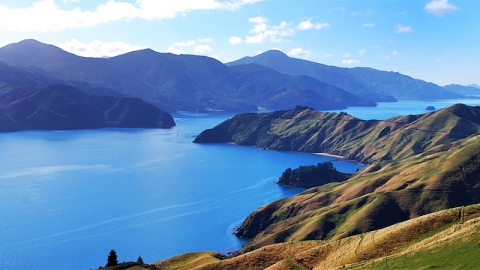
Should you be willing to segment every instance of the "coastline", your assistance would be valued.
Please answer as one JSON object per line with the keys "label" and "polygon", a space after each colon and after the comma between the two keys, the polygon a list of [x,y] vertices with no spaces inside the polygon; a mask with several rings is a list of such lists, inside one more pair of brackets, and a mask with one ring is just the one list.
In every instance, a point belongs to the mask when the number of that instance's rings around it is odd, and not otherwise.
{"label": "coastline", "polygon": [[323,152],[317,152],[315,153],[311,153],[313,154],[323,156],[330,157],[343,160],[348,160],[347,157],[344,156],[331,154]]}

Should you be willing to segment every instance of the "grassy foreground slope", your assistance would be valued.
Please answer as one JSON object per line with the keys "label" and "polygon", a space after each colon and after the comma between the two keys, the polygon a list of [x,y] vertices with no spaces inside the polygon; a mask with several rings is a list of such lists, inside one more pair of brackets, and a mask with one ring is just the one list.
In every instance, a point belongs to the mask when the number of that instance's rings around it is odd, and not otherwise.
{"label": "grassy foreground slope", "polygon": [[220,254],[212,252],[202,252],[179,255],[151,265],[159,269],[328,269],[344,268],[351,269],[371,268],[375,269],[398,268],[418,269],[427,267],[443,269],[451,269],[455,268],[474,269],[478,267],[478,253],[480,249],[480,205],[476,204],[469,206],[450,209],[437,212],[396,224],[386,228],[337,240],[321,241],[317,240],[274,244],[232,258],[224,259]]}

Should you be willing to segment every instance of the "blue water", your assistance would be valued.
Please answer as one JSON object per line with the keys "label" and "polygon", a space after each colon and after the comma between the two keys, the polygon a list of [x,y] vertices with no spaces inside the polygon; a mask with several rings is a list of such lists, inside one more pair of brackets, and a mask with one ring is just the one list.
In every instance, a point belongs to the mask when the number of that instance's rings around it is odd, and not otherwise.
{"label": "blue water", "polygon": [[[63,268],[88,269],[105,265],[109,250],[116,249],[120,262],[136,260],[139,254],[148,264],[184,252],[213,250],[226,253],[239,249],[244,242],[231,235],[250,212],[271,201],[298,193],[300,189],[284,188],[274,183],[285,169],[331,160],[332,158],[309,154],[281,152],[224,144],[195,144],[191,142],[198,133],[219,123],[232,115],[175,114],[176,127],[169,130],[147,129],[111,129],[72,131],[34,131],[0,134],[0,269],[37,268]],[[430,105],[440,108],[444,102],[406,102],[379,104],[378,108],[353,108],[344,111],[363,119],[381,119],[418,109],[421,114],[423,108]],[[334,165],[341,171],[352,172],[363,166],[352,162],[335,160]],[[469,100],[470,105],[480,105],[480,100]]]}

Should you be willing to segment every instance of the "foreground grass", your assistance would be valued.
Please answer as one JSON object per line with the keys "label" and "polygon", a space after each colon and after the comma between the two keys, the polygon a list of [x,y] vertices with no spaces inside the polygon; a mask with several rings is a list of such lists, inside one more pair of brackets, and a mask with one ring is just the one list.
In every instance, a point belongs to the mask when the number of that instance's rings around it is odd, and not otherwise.
{"label": "foreground grass", "polygon": [[468,239],[463,238],[447,240],[435,247],[422,250],[418,250],[401,254],[391,256],[387,256],[378,260],[375,260],[348,267],[348,269],[383,269],[387,268],[400,269],[480,269],[480,230],[477,225],[471,234],[468,234]]}
{"label": "foreground grass", "polygon": [[397,269],[478,269],[480,265],[480,204],[455,208],[441,211],[423,216],[382,229],[338,240],[320,241],[304,241],[293,243],[283,243],[270,245],[235,257],[226,258],[217,253],[207,252],[190,253],[177,256],[151,265],[159,269],[283,269],[384,269],[388,268]]}

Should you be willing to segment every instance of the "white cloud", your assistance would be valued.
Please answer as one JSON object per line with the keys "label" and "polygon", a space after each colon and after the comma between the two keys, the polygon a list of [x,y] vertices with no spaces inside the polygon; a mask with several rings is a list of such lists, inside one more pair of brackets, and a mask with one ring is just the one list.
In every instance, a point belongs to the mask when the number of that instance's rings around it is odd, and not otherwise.
{"label": "white cloud", "polygon": [[300,22],[298,26],[296,27],[300,30],[304,30],[315,29],[319,30],[323,28],[327,28],[331,26],[327,23],[318,23],[320,22],[314,23],[316,24],[311,23],[311,19],[308,19],[308,20]]}
{"label": "white cloud", "polygon": [[375,24],[373,23],[365,23],[361,26],[368,28],[371,28],[375,26]]}
{"label": "white cloud", "polygon": [[[204,53],[213,51],[213,48],[211,46],[204,44],[207,43],[213,43],[214,41],[213,39],[209,38],[200,38],[196,40],[192,40],[177,42],[168,47],[167,52],[169,52],[175,54],[185,54],[187,49],[191,51],[193,47],[193,52],[199,53],[203,54]],[[198,44],[198,43],[202,43],[203,44]]]}
{"label": "white cloud", "polygon": [[[177,42],[168,47],[167,52],[169,52],[175,54],[184,54],[185,52],[182,48],[192,47],[196,45],[196,43],[194,40],[191,40],[187,41]],[[179,47],[181,48],[178,48]]]}
{"label": "white cloud", "polygon": [[359,60],[349,59],[343,59],[341,63],[343,64],[350,65],[359,63]]}
{"label": "white cloud", "polygon": [[207,45],[198,45],[194,47],[194,51],[198,53],[204,53],[208,52],[213,51],[213,48]]}
{"label": "white cloud", "polygon": [[241,38],[237,36],[232,36],[231,38],[230,36],[229,43],[232,45],[237,45],[241,43],[242,43],[242,38]]}
{"label": "white cloud", "polygon": [[[82,10],[79,8],[64,10],[52,0],[40,0],[32,3],[31,6],[24,8],[11,8],[0,4],[0,29],[12,31],[56,31],[73,28],[91,27],[100,24],[112,21],[139,19],[154,20],[170,19],[196,10],[204,10],[217,9],[234,10],[239,8],[244,5],[252,4],[261,0],[234,0],[227,2],[216,0],[184,0],[168,1],[146,0],[137,0],[134,4],[125,1],[105,0],[106,2],[97,6],[94,10]],[[69,1],[73,3],[77,1]]]}
{"label": "white cloud", "polygon": [[293,57],[302,57],[309,56],[311,53],[311,51],[302,49],[303,48],[295,48],[293,49],[286,54]]}
{"label": "white cloud", "polygon": [[212,43],[215,41],[211,38],[201,38],[197,39],[200,43]]}
{"label": "white cloud", "polygon": [[362,56],[367,52],[365,51],[367,50],[363,49],[359,51],[358,52],[360,56]]}
{"label": "white cloud", "polygon": [[399,23],[396,27],[396,33],[409,33],[413,31],[413,29],[412,28],[408,26],[404,26],[400,24]]}
{"label": "white cloud", "polygon": [[440,16],[448,12],[452,12],[459,9],[458,8],[458,7],[448,3],[448,0],[434,0],[428,3],[427,3],[425,7],[424,8],[427,12],[431,13],[437,16]]}
{"label": "white cloud", "polygon": [[283,37],[289,36],[294,33],[294,29],[290,27],[288,23],[282,22],[276,26],[271,26],[267,24],[268,19],[263,17],[256,17],[254,18],[250,18],[249,22],[255,23],[254,28],[249,32],[254,35],[245,37],[245,43],[251,44],[255,44],[262,43],[266,41],[277,42],[281,42]]}
{"label": "white cloud", "polygon": [[79,41],[75,39],[73,39],[64,43],[51,43],[54,45],[66,51],[80,56],[89,57],[110,57],[115,56],[129,52],[143,49],[147,48],[144,46],[139,46],[121,42],[104,42],[97,40],[95,40],[89,43],[84,43]]}

